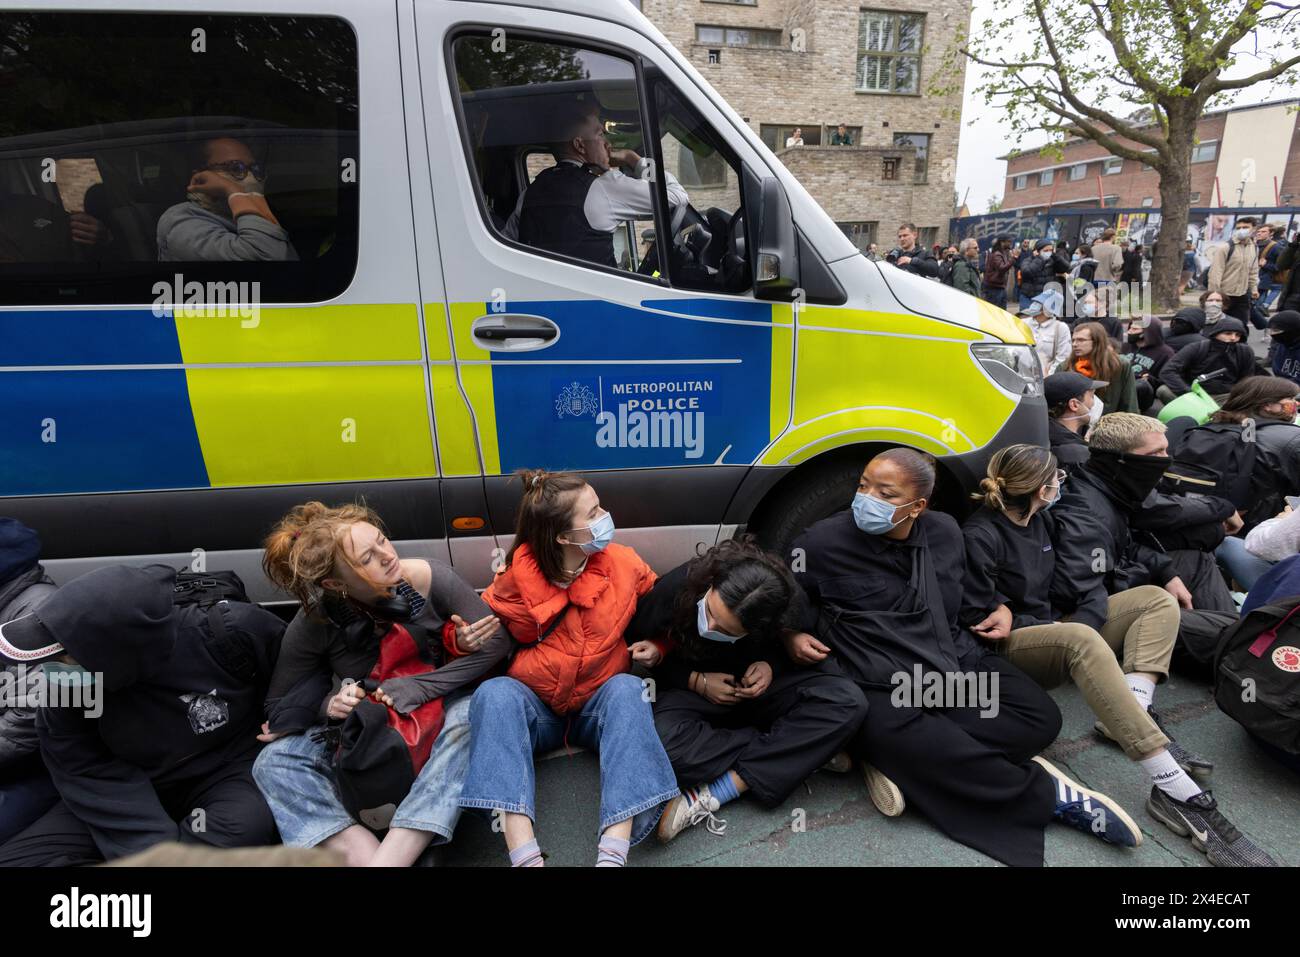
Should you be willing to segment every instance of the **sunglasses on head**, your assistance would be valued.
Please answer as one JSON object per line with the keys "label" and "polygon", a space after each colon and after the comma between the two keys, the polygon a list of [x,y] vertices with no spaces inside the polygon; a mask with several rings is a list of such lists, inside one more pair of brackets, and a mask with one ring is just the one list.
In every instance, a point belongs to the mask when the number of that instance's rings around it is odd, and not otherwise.
{"label": "sunglasses on head", "polygon": [[195,173],[206,170],[228,173],[236,179],[242,181],[250,172],[256,180],[265,179],[265,169],[261,163],[255,162],[250,164],[237,160],[212,163],[199,170],[194,170]]}

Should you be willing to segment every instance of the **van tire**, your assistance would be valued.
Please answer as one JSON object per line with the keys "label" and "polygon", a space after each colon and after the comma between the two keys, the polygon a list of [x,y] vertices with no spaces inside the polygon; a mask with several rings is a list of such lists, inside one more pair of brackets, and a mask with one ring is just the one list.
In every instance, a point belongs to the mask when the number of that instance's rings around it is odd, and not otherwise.
{"label": "van tire", "polygon": [[850,507],[863,466],[870,456],[857,451],[851,457],[839,456],[814,468],[805,475],[796,474],[776,490],[774,495],[763,503],[749,528],[762,546],[787,559],[792,542],[807,528],[818,521]]}

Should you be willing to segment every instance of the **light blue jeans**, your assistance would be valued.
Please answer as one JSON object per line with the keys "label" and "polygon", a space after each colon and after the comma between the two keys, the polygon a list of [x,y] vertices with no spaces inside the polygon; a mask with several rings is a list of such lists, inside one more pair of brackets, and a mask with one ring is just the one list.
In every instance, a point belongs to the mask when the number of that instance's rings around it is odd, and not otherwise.
{"label": "light blue jeans", "polygon": [[[303,733],[280,738],[263,749],[253,766],[253,777],[271,809],[284,844],[297,847],[313,847],[358,822],[343,806],[336,788],[331,756],[325,743],[311,740],[318,727]],[[459,799],[470,759],[470,694],[458,693],[444,699],[444,723],[429,758],[388,826],[433,833],[432,845],[444,844],[451,839],[461,813]]]}
{"label": "light blue jeans", "polygon": [[631,674],[618,674],[606,681],[578,712],[565,716],[555,714],[530,688],[512,677],[497,677],[482,684],[474,694],[469,718],[474,729],[469,773],[459,801],[463,808],[492,809],[535,817],[535,771],[533,757],[536,752],[552,750],[569,741],[599,751],[601,774],[600,832],[628,818],[633,819],[631,845],[639,843],[655,829],[662,805],[679,795],[675,776],[654,724],[651,704],[646,698],[642,681]]}
{"label": "light blue jeans", "polygon": [[1243,538],[1229,536],[1224,539],[1215,552],[1216,559],[1238,583],[1243,591],[1249,591],[1264,574],[1273,567],[1273,563],[1248,552]]}

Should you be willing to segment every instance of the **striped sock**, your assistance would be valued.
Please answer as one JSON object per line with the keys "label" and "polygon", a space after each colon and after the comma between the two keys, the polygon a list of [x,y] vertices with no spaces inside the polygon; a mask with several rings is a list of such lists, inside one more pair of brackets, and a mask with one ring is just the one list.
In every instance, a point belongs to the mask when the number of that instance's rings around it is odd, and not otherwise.
{"label": "striped sock", "polygon": [[630,844],[630,840],[613,837],[602,833],[598,846],[597,867],[622,867],[626,865]]}
{"label": "striped sock", "polygon": [[533,839],[509,852],[511,867],[539,867],[544,866],[544,860],[536,840]]}
{"label": "striped sock", "polygon": [[724,773],[709,786],[710,793],[717,799],[720,807],[739,797],[739,792],[732,780],[730,771]]}

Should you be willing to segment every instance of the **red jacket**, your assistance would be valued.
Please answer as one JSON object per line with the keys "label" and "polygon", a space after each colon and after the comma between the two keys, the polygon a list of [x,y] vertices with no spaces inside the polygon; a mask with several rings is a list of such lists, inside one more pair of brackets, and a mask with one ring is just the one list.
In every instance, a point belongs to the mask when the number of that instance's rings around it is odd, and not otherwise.
{"label": "red jacket", "polygon": [[[634,612],[639,597],[650,591],[656,580],[655,572],[630,548],[612,542],[605,550],[589,556],[585,569],[566,590],[546,580],[526,543],[518,548],[509,567],[501,572],[482,596],[520,646],[506,673],[528,686],[556,713],[565,714],[578,710],[610,677],[630,670],[630,654],[622,635]],[[562,614],[562,620],[542,641],[537,639]]]}

